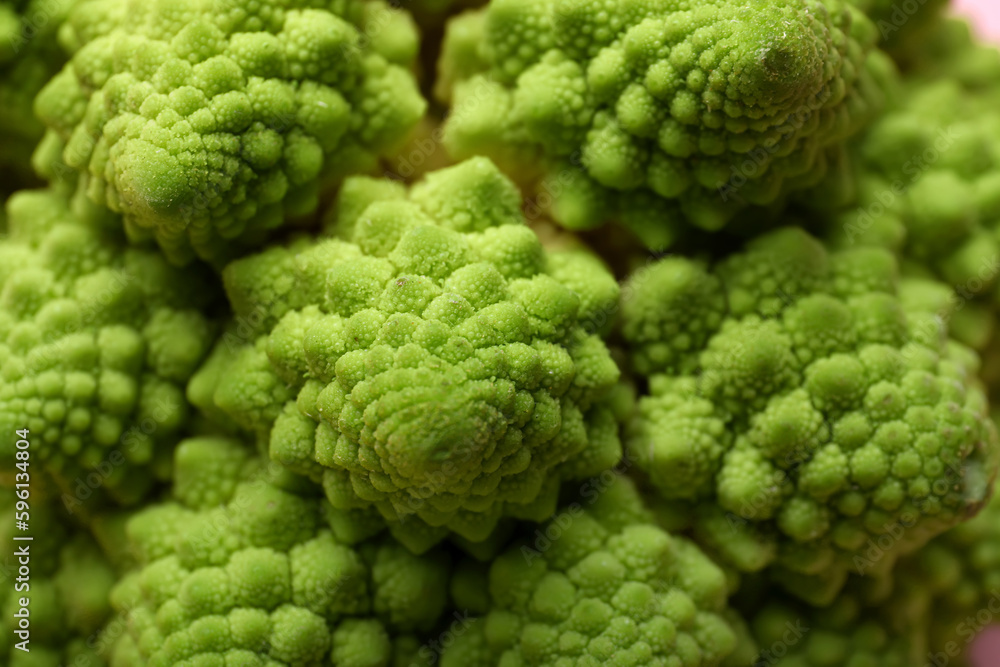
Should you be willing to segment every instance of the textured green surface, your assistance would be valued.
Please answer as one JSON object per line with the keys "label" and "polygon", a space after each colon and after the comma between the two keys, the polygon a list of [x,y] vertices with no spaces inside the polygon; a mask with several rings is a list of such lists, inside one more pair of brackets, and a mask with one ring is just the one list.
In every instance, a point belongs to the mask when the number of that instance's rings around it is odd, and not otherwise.
{"label": "textured green surface", "polygon": [[926,41],[944,19],[944,10],[950,5],[950,0],[915,0],[911,2],[901,2],[897,0],[849,0],[864,11],[874,24],[879,35],[880,46],[891,54],[905,66],[912,65],[913,61],[921,59],[926,48]]}
{"label": "textured green surface", "polygon": [[935,276],[952,287],[957,308],[950,325],[956,337],[976,348],[984,347],[994,330],[991,312],[996,305],[1000,250],[1000,115],[996,112],[1000,94],[1000,52],[972,43],[966,25],[950,22],[941,25],[924,50],[925,59],[901,88],[895,106],[885,114],[856,143],[853,166],[816,189],[813,206],[830,221],[833,240],[846,247],[862,245],[887,247],[906,260],[908,272]]}
{"label": "textured green surface", "polygon": [[268,464],[252,457],[238,442],[213,438],[187,439],[177,447],[174,500],[146,507],[129,520],[126,531],[139,566],[120,580],[110,597],[117,611],[128,615],[128,631],[115,644],[109,660],[111,667],[192,667],[196,665],[295,666],[330,664],[353,667],[410,663],[419,644],[405,634],[432,629],[445,606],[448,570],[448,556],[436,551],[420,559],[390,539],[369,542],[355,548],[341,543],[324,520],[327,505],[310,493],[300,496],[301,485],[273,471]]}
{"label": "textured green surface", "polygon": [[478,585],[488,587],[489,611],[469,627],[442,656],[441,667],[542,666],[595,666],[713,667],[735,648],[736,636],[723,615],[727,592],[725,574],[689,541],[673,536],[654,525],[636,490],[628,480],[620,477],[596,492],[561,508],[551,522],[541,527],[531,538],[516,543],[490,565],[488,578]]}
{"label": "textured green surface", "polygon": [[58,29],[75,0],[21,0],[0,2],[0,174],[5,179],[0,191],[7,192],[17,186],[25,187],[32,183],[30,156],[33,149],[43,135],[44,125],[34,116],[32,108],[34,97],[59,70],[68,57],[57,42]]}
{"label": "textured green surface", "polygon": [[[237,333],[227,336],[188,393],[210,411],[220,409],[269,444],[271,458],[323,483],[331,503],[342,510],[375,506],[399,536],[418,549],[453,531],[474,542],[486,539],[502,516],[544,520],[554,509],[560,481],[595,475],[619,459],[620,447],[611,408],[600,401],[618,379],[618,370],[598,332],[607,327],[618,295],[618,285],[597,260],[579,251],[547,252],[520,216],[520,194],[487,159],[476,159],[430,175],[407,194],[403,186],[367,179],[348,181],[337,204],[335,238],[274,249],[229,265],[223,275],[236,315]],[[238,325],[254,321],[261,325],[241,341]]]}
{"label": "textured green surface", "polygon": [[206,311],[216,292],[206,271],[173,269],[156,251],[131,247],[101,227],[114,226],[117,221],[104,212],[84,211],[51,190],[17,192],[8,202],[9,236],[0,247],[0,458],[4,484],[13,480],[18,428],[30,430],[31,462],[49,472],[64,490],[67,507],[76,508],[93,496],[108,496],[124,504],[139,501],[155,481],[169,479],[171,449],[190,412],[183,388],[211,347],[215,329]]}
{"label": "textured green surface", "polygon": [[41,92],[34,108],[49,130],[35,160],[44,163],[53,155],[84,175],[80,185],[94,201],[121,212],[131,238],[154,237],[172,262],[185,263],[195,256],[219,263],[264,240],[269,231],[315,210],[321,181],[374,167],[378,156],[406,136],[426,109],[407,67],[415,55],[417,39],[410,17],[379,2],[332,0],[326,3],[296,2],[278,7],[239,0],[161,0],[153,1],[88,0],[75,9],[68,23],[70,40],[78,49],[70,62]]}
{"label": "textured green surface", "polygon": [[689,226],[718,230],[746,204],[769,204],[823,176],[827,150],[857,131],[881,105],[894,67],[874,48],[875,29],[859,11],[839,0],[670,1],[661,3],[555,0],[498,0],[479,13],[453,20],[444,47],[437,92],[455,105],[445,126],[444,143],[456,158],[487,154],[521,177],[537,171],[539,203],[547,203],[556,219],[572,228],[589,228],[615,218],[630,224],[647,243],[660,248]]}
{"label": "textured green surface", "polygon": [[[1000,348],[995,339],[1000,206],[1000,54],[942,15],[938,0],[0,0],[0,192],[22,188],[32,165],[50,189],[15,194],[0,219],[0,538],[0,664],[16,667],[597,667],[906,667],[954,665],[1000,603],[999,501],[989,499],[999,451],[985,396],[999,394]],[[16,650],[11,544],[31,534],[32,652]],[[31,497],[14,507],[14,485],[31,476]],[[28,428],[30,451],[17,447],[17,430]],[[678,253],[650,258],[640,246]]]}
{"label": "textured green surface", "polygon": [[740,640],[739,648],[723,663],[725,667],[745,667],[749,665],[778,665],[785,667],[914,667],[926,664],[927,656],[926,630],[933,611],[926,605],[926,598],[904,598],[900,596],[882,604],[868,604],[866,597],[872,587],[870,582],[860,580],[853,583],[858,589],[845,591],[830,606],[819,608],[811,607],[788,597],[779,590],[752,582],[735,598],[734,606],[746,613],[745,625],[736,624]]}
{"label": "textured green surface", "polygon": [[997,441],[983,393],[974,379],[976,355],[946,339],[947,289],[932,282],[900,282],[894,258],[886,250],[864,249],[831,253],[799,228],[786,228],[760,237],[710,269],[681,258],[663,260],[632,277],[632,299],[623,305],[623,324],[637,370],[650,376],[651,396],[642,399],[628,444],[662,497],[694,505],[696,534],[739,570],[778,569],[781,581],[793,592],[819,605],[833,600],[849,572],[864,574],[889,569],[898,555],[919,547],[934,535],[967,518],[985,502],[996,469]]}
{"label": "textured green surface", "polygon": [[932,621],[928,638],[928,649],[936,656],[958,657],[956,664],[966,664],[964,660],[978,633],[996,622],[1000,613],[1000,500],[995,498],[975,519],[958,526],[932,541],[926,548],[900,562],[896,576],[897,588],[930,598],[933,608]]}

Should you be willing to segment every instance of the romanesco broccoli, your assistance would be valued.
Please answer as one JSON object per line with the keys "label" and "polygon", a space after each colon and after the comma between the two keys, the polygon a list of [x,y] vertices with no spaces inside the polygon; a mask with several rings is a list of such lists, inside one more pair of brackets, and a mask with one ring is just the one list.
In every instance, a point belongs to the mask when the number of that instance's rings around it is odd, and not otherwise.
{"label": "romanesco broccoli", "polygon": [[441,667],[492,667],[496,666],[555,667],[564,665],[629,667],[639,665],[689,667],[716,667],[736,646],[736,636],[725,617],[727,586],[725,574],[689,540],[673,536],[656,526],[630,481],[623,477],[610,483],[598,494],[594,488],[562,509],[552,520],[493,561],[487,578],[489,611],[443,652]]}
{"label": "romanesco broccoli", "polygon": [[1000,399],[1000,54],[928,0],[0,0],[0,198],[14,192],[0,214],[0,544],[0,664],[15,667],[934,667],[972,664],[974,636],[1000,613],[1000,499],[992,496],[1000,448],[987,397]]}
{"label": "romanesco broccoli", "polygon": [[314,211],[323,180],[373,168],[378,157],[413,128],[426,107],[406,66],[416,54],[416,34],[408,15],[373,0],[333,0],[318,4],[301,0],[279,5],[242,0],[85,0],[75,7],[67,23],[76,51],[70,62],[39,94],[34,108],[49,130],[36,159],[58,156],[82,175],[81,184],[91,199],[123,214],[124,225],[131,239],[154,237],[172,262],[185,263],[195,256],[219,263],[264,240],[270,230]]}
{"label": "romanesco broccoli", "polygon": [[523,221],[518,190],[486,159],[480,158],[431,174],[408,192],[400,184],[364,178],[347,181],[337,205],[336,238],[272,249],[229,265],[222,276],[237,320],[247,331],[228,334],[188,391],[193,401],[210,411],[219,409],[268,444],[271,458],[323,483],[330,502],[340,510],[375,506],[399,537],[417,551],[453,532],[475,542],[486,539],[502,516],[543,520],[554,512],[560,480],[586,478],[616,463],[621,453],[615,417],[602,399],[618,378],[619,371],[600,337],[617,302],[618,284],[599,262],[579,251],[547,252]]}
{"label": "romanesco broccoli", "polygon": [[547,204],[557,220],[572,228],[590,228],[615,217],[630,224],[649,245],[665,247],[687,226],[717,230],[746,204],[770,204],[787,192],[813,183],[824,172],[828,150],[857,131],[879,108],[895,74],[890,60],[873,46],[878,34],[862,13],[843,0],[723,0],[646,3],[621,0],[495,0],[478,14],[455,18],[445,42],[438,91],[454,103],[444,130],[444,141],[456,158],[485,153],[522,176],[535,172],[539,204]]}
{"label": "romanesco broccoli", "polygon": [[930,274],[953,286],[958,307],[951,328],[957,338],[978,349],[984,347],[994,330],[992,311],[998,301],[997,276],[1000,271],[1000,227],[995,223],[1000,215],[1000,115],[995,111],[1000,98],[1000,55],[994,50],[982,59],[964,34],[949,36],[949,46],[935,67],[954,69],[954,76],[913,77],[902,90],[897,105],[873,125],[854,150],[858,157],[846,174],[846,184],[823,183],[815,193],[838,242],[846,247],[860,244],[887,247],[905,259],[908,272]]}
{"label": "romanesco broccoli", "polygon": [[869,605],[860,591],[847,591],[829,606],[818,608],[808,606],[790,598],[779,590],[757,583],[745,587],[735,599],[736,608],[746,607],[746,626],[736,626],[740,637],[740,653],[733,655],[724,667],[770,666],[793,667],[914,667],[926,664],[926,630],[931,610],[924,606],[909,609],[887,605]]}
{"label": "romanesco broccoli", "polygon": [[895,571],[896,587],[910,590],[923,595],[934,610],[928,635],[928,650],[937,663],[964,664],[976,636],[984,629],[996,621],[1000,612],[1000,498],[995,497],[979,516],[954,528],[930,542],[925,548],[900,561]]}
{"label": "romanesco broccoli", "polygon": [[[815,603],[829,603],[850,572],[871,573],[891,568],[895,558],[975,513],[986,502],[996,470],[998,439],[981,390],[974,379],[976,359],[974,353],[947,339],[941,310],[948,293],[933,283],[899,281],[895,259],[886,250],[867,248],[832,253],[799,228],[785,228],[760,237],[710,268],[684,258],[666,258],[631,277],[631,299],[623,303],[623,328],[637,371],[650,377],[650,395],[642,399],[628,445],[662,497],[694,504],[696,536],[741,571],[756,571],[771,565],[789,590]],[[873,561],[863,556],[874,541],[885,553]]]}
{"label": "romanesco broccoli", "polygon": [[52,190],[20,191],[8,201],[9,235],[0,245],[0,482],[11,487],[20,429],[28,429],[32,462],[50,473],[64,490],[64,503],[72,510],[91,497],[106,493],[121,504],[139,501],[155,481],[169,479],[170,449],[189,412],[183,388],[213,344],[214,325],[205,311],[212,305],[214,290],[206,271],[173,269],[156,252],[128,246],[104,228],[113,226],[98,213],[86,212],[86,201],[72,203]]}
{"label": "romanesco broccoli", "polygon": [[33,181],[29,156],[43,134],[44,127],[33,111],[33,102],[36,95],[65,63],[66,55],[57,42],[58,28],[75,0],[5,0],[0,3],[0,169],[5,179],[13,179],[1,188],[8,192],[10,182],[25,188]]}
{"label": "romanesco broccoli", "polygon": [[[741,637],[752,649],[753,658],[731,663],[731,667],[744,667],[750,664],[778,664],[784,667],[862,667],[870,665],[909,667],[917,665],[968,665],[969,650],[979,632],[992,623],[1000,609],[1000,503],[996,496],[979,516],[940,535],[916,553],[901,558],[893,570],[876,577],[852,577],[845,592],[828,608],[812,609],[791,600],[758,579],[749,579],[731,603],[746,614],[750,629]],[[871,553],[876,554],[879,546],[874,545]]]}
{"label": "romanesco broccoli", "polygon": [[117,611],[129,616],[129,628],[110,651],[110,667],[193,667],[197,665],[239,665],[243,667],[302,667],[327,663],[347,667],[384,667],[409,664],[419,646],[412,633],[431,629],[446,606],[449,563],[446,553],[434,552],[418,558],[391,540],[377,540],[351,548],[337,539],[324,520],[326,502],[299,490],[295,482],[271,469],[273,465],[250,456],[238,442],[213,437],[183,441],[176,449],[176,482],[173,500],[145,507],[128,522],[127,536],[139,559],[139,567],[121,579],[110,597]]}

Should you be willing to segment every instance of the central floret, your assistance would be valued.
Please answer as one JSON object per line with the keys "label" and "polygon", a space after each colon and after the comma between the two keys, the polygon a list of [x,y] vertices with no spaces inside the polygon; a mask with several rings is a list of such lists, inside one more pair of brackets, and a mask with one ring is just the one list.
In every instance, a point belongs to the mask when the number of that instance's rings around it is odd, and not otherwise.
{"label": "central floret", "polygon": [[560,482],[596,474],[619,460],[620,447],[613,417],[602,399],[618,378],[618,369],[596,332],[615,308],[619,287],[595,258],[581,251],[547,252],[522,218],[517,189],[483,158],[432,174],[411,190],[366,178],[348,180],[338,202],[332,231],[342,237],[280,248],[231,264],[224,278],[239,321],[261,319],[260,338],[231,350],[222,345],[190,392],[203,407],[217,406],[268,444],[272,458],[323,483],[332,505],[343,512],[375,507],[400,537],[417,550],[453,531],[473,541],[484,540],[503,516],[543,520],[555,509]]}

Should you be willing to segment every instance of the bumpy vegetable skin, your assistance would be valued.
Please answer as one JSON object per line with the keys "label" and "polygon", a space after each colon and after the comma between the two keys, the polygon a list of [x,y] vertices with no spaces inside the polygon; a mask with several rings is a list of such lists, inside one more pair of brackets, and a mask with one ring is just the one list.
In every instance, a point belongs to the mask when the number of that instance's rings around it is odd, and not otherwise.
{"label": "bumpy vegetable skin", "polygon": [[128,504],[140,501],[156,482],[170,479],[171,451],[191,412],[183,392],[186,383],[210,350],[216,328],[209,312],[218,290],[205,269],[175,270],[154,250],[129,246],[114,229],[119,222],[112,215],[69,200],[52,189],[18,192],[7,202],[9,235],[0,246],[0,434],[0,456],[3,484],[12,486],[19,429],[29,431],[32,463],[50,474],[64,491],[64,503],[69,509],[82,508],[93,496]]}
{"label": "bumpy vegetable skin", "polygon": [[129,628],[111,650],[110,667],[225,664],[267,667],[331,664],[353,667],[410,663],[420,645],[407,634],[432,628],[445,605],[448,567],[447,555],[436,552],[417,558],[392,540],[376,540],[353,548],[339,540],[324,519],[326,505],[305,487],[251,454],[238,442],[215,438],[200,438],[185,441],[178,446],[173,500],[146,507],[129,520],[126,530],[130,546],[139,557],[138,567],[122,578],[110,596],[116,609],[129,615]]}
{"label": "bumpy vegetable skin", "polygon": [[737,638],[726,617],[727,581],[724,572],[687,539],[672,536],[656,525],[631,482],[624,477],[611,482],[598,494],[588,494],[570,503],[530,537],[516,543],[491,564],[486,581],[480,580],[488,611],[443,653],[441,667],[521,665],[537,667],[571,664],[583,667],[640,665],[690,667],[713,667],[734,650]]}
{"label": "bumpy vegetable skin", "polygon": [[[890,568],[897,557],[923,545],[931,537],[970,517],[986,503],[996,471],[998,443],[985,396],[974,378],[977,360],[972,352],[948,340],[941,315],[947,312],[947,290],[932,282],[901,282],[893,256],[886,251],[867,248],[832,253],[799,228],[785,228],[758,238],[710,268],[680,257],[665,259],[632,277],[632,299],[624,304],[623,325],[637,371],[650,376],[650,396],[642,398],[628,445],[662,497],[691,504],[698,515],[694,532],[739,570],[752,571],[775,567],[787,588],[818,605],[832,602],[850,572],[865,574]],[[867,548],[885,536],[888,545],[874,562],[864,557]]]}
{"label": "bumpy vegetable skin", "polygon": [[542,520],[554,512],[560,480],[587,478],[614,464],[621,455],[616,425],[610,407],[602,402],[620,373],[599,335],[615,305],[619,286],[597,261],[577,251],[547,252],[522,218],[518,190],[487,160],[479,158],[430,175],[408,193],[400,184],[369,179],[349,180],[341,194],[334,232],[342,237],[279,248],[230,264],[223,276],[238,322],[260,322],[246,341],[227,336],[188,392],[197,403],[220,411],[257,434],[275,460],[322,483],[332,504],[343,511],[375,506],[400,538],[419,551],[452,532],[472,541],[485,540],[503,516]]}
{"label": "bumpy vegetable skin", "polygon": [[443,141],[456,158],[485,153],[520,175],[536,173],[537,197],[561,223],[575,229],[595,227],[611,218],[626,222],[652,247],[666,247],[689,226],[717,230],[748,204],[767,205],[823,176],[829,150],[860,129],[880,107],[894,76],[893,65],[873,46],[878,34],[862,13],[842,0],[780,0],[640,3],[621,0],[578,2],[571,0],[496,0],[477,14],[460,16],[451,22],[439,69],[438,93],[453,102]]}
{"label": "bumpy vegetable skin", "polygon": [[[966,665],[975,636],[1000,608],[1000,502],[993,494],[1000,448],[987,397],[1000,397],[1000,350],[995,325],[1000,263],[1000,51],[980,44],[933,0],[0,0],[0,193],[25,187],[28,162],[47,189],[14,193],[0,218],[0,542],[17,550],[0,561],[0,664],[22,667],[903,667]],[[18,647],[22,609],[30,608],[31,652]]]}
{"label": "bumpy vegetable skin", "polygon": [[832,239],[845,247],[860,245],[887,247],[903,259],[909,274],[933,276],[953,287],[958,308],[949,324],[955,336],[981,350],[992,338],[997,300],[997,276],[1000,271],[1000,230],[995,223],[1000,212],[1000,118],[995,108],[1000,97],[1000,52],[973,44],[966,28],[950,23],[941,26],[928,51],[927,60],[901,88],[896,105],[875,122],[853,149],[857,157],[837,176],[814,190],[814,207],[828,222]]}
{"label": "bumpy vegetable skin", "polygon": [[18,187],[29,187],[35,183],[30,161],[31,152],[43,136],[44,126],[33,112],[34,98],[63,65],[68,57],[57,40],[58,29],[73,4],[73,0],[4,0],[0,5],[0,173],[5,181],[0,190],[7,193]]}
{"label": "bumpy vegetable skin", "polygon": [[416,34],[408,15],[374,0],[332,0],[326,3],[296,2],[276,7],[268,3],[203,0],[86,0],[74,9],[67,24],[77,50],[70,62],[39,94],[34,108],[49,130],[38,151],[43,155],[55,154],[81,175],[80,187],[95,201],[121,213],[130,238],[155,238],[172,263],[187,263],[195,256],[219,264],[264,241],[271,230],[315,211],[322,182],[374,167],[377,160],[416,125],[426,106],[407,67],[416,53]]}

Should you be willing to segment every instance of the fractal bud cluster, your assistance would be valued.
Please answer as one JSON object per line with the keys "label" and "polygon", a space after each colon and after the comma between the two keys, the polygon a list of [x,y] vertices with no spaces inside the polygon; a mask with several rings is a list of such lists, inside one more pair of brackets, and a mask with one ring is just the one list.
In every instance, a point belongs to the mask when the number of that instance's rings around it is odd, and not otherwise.
{"label": "fractal bud cluster", "polygon": [[16,667],[644,667],[909,667],[972,664],[1000,587],[1000,507],[993,493],[1000,460],[995,403],[1000,396],[1000,51],[977,41],[941,0],[897,5],[879,0],[63,0],[0,0],[0,548],[0,664]]}

